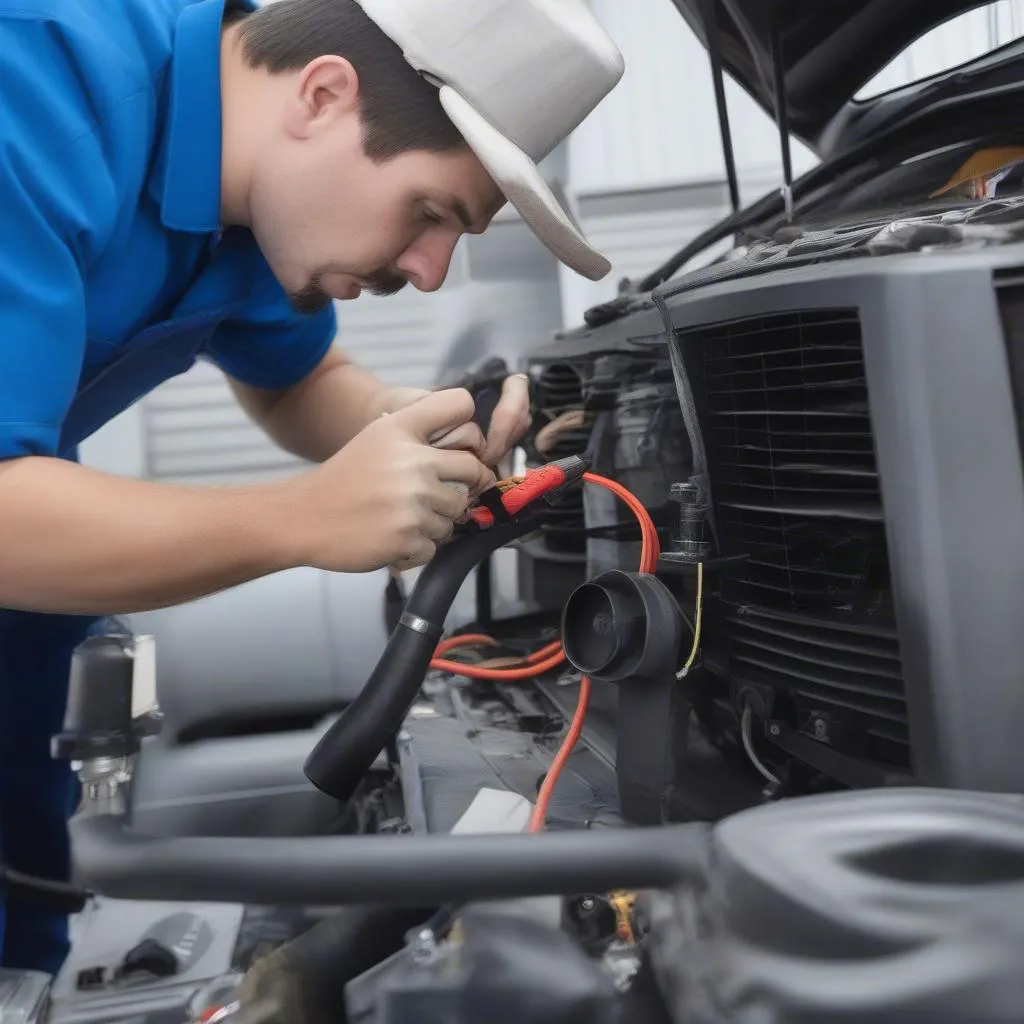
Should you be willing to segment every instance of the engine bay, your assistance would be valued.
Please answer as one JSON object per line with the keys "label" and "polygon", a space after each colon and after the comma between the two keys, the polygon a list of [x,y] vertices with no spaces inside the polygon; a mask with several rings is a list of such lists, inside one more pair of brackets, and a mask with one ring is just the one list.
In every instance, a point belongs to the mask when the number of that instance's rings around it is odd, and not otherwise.
{"label": "engine bay", "polygon": [[[913,776],[909,734],[892,728],[903,681],[859,342],[853,319],[806,312],[674,333],[693,391],[684,395],[656,310],[606,342],[565,337],[530,366],[537,418],[525,442],[526,466],[387,612],[393,634],[365,688],[303,753],[307,779],[336,802],[316,834],[151,835],[133,820],[133,774],[160,719],[129,719],[132,645],[126,636],[93,637],[77,654],[67,720],[53,750],[78,764],[84,800],[70,827],[83,902],[73,954],[48,994],[44,980],[0,974],[0,1018],[31,1022],[201,1021],[274,1022],[574,1021],[703,1024],[749,1021],[1015,1021],[1024,930],[1024,803],[1017,795],[934,787]],[[491,555],[505,544],[516,549],[524,605],[500,615],[492,602]],[[472,571],[477,616],[443,633],[436,624]],[[508,495],[546,472],[559,482],[507,515]],[[745,435],[715,426],[720,417],[751,420]],[[704,428],[693,440],[688,400]]]}
{"label": "engine bay", "polygon": [[[527,359],[535,417],[516,468],[405,591],[393,581],[380,611],[391,635],[362,689],[313,728],[284,721],[273,735],[183,733],[174,750],[160,746],[160,715],[131,716],[134,642],[129,634],[94,636],[77,651],[65,726],[53,752],[77,765],[83,801],[70,826],[76,874],[78,904],[74,952],[57,980],[0,971],[0,1022],[94,1024],[129,1021],[340,1022],[518,1021],[716,1024],[852,1021],[1006,1022],[1019,1019],[1024,931],[1024,804],[1016,679],[1016,575],[1004,568],[1019,526],[1020,437],[1006,352],[1020,347],[1022,256],[1012,245],[852,261],[656,295],[632,314],[565,334]],[[497,552],[514,552],[518,603],[496,601]],[[152,778],[195,755],[178,789]],[[454,600],[468,584],[475,612],[450,620]],[[970,418],[983,392],[987,416]]]}

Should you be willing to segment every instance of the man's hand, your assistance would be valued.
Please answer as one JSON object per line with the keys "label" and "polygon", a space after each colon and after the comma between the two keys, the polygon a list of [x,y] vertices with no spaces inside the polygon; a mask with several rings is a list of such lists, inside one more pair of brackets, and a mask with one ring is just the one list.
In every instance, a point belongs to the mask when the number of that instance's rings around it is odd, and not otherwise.
{"label": "man's hand", "polygon": [[[445,435],[443,439],[435,438],[434,442],[446,448],[460,448],[478,453],[486,466],[495,467],[524,435],[529,428],[531,420],[528,378],[523,374],[514,374],[507,377],[503,384],[501,398],[493,413],[483,450],[479,449],[479,430],[470,422]],[[435,392],[412,388],[394,388],[385,393],[381,411],[393,412],[418,402]]]}
{"label": "man's hand", "polygon": [[481,459],[489,466],[496,466],[524,435],[529,428],[531,420],[529,385],[526,375],[516,373],[506,378],[503,384],[501,398],[493,413],[489,427],[486,448]]}
{"label": "man's hand", "polygon": [[403,570],[424,564],[433,557],[437,545],[451,537],[455,523],[465,515],[470,499],[494,484],[494,475],[472,451],[436,446],[431,441],[469,424],[474,408],[471,396],[465,390],[455,389],[431,394],[371,423],[335,456],[289,483],[300,534],[304,564],[333,571],[362,572],[390,565]]}

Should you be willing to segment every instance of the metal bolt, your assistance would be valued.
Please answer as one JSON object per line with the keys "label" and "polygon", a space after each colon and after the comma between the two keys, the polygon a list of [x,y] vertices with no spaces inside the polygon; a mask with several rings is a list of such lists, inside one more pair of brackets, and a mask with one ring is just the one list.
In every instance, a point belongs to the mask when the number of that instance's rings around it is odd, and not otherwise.
{"label": "metal bolt", "polygon": [[778,737],[781,733],[781,729],[779,725],[775,724],[771,724],[769,727],[769,735],[774,737]]}
{"label": "metal bolt", "polygon": [[434,933],[428,929],[424,929],[417,936],[412,952],[413,959],[417,962],[422,963],[426,963],[433,959],[437,948]]}
{"label": "metal bolt", "polygon": [[827,724],[822,718],[817,718],[813,720],[813,730],[814,738],[818,740],[826,740],[828,733]]}
{"label": "metal bolt", "polygon": [[586,914],[592,913],[596,906],[594,898],[587,897],[581,900],[580,907],[581,911]]}

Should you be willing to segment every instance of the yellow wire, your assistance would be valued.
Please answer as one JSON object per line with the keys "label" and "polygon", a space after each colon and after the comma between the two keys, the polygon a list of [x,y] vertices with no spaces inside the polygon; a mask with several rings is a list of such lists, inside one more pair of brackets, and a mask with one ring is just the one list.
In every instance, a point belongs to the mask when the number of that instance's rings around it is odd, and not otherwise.
{"label": "yellow wire", "polygon": [[695,662],[700,645],[702,625],[703,583],[703,563],[698,563],[697,570],[697,582],[696,609],[693,644],[689,657],[685,665],[677,674],[678,679],[685,678]]}

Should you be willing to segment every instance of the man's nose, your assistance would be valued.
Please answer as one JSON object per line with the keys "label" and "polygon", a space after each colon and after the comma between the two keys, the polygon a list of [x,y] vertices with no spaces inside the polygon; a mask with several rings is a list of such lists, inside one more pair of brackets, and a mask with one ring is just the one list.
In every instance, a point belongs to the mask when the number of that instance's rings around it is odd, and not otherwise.
{"label": "man's nose", "polygon": [[426,232],[411,245],[396,262],[396,266],[419,291],[432,292],[440,288],[446,279],[455,247],[458,243],[462,233],[447,232]]}

